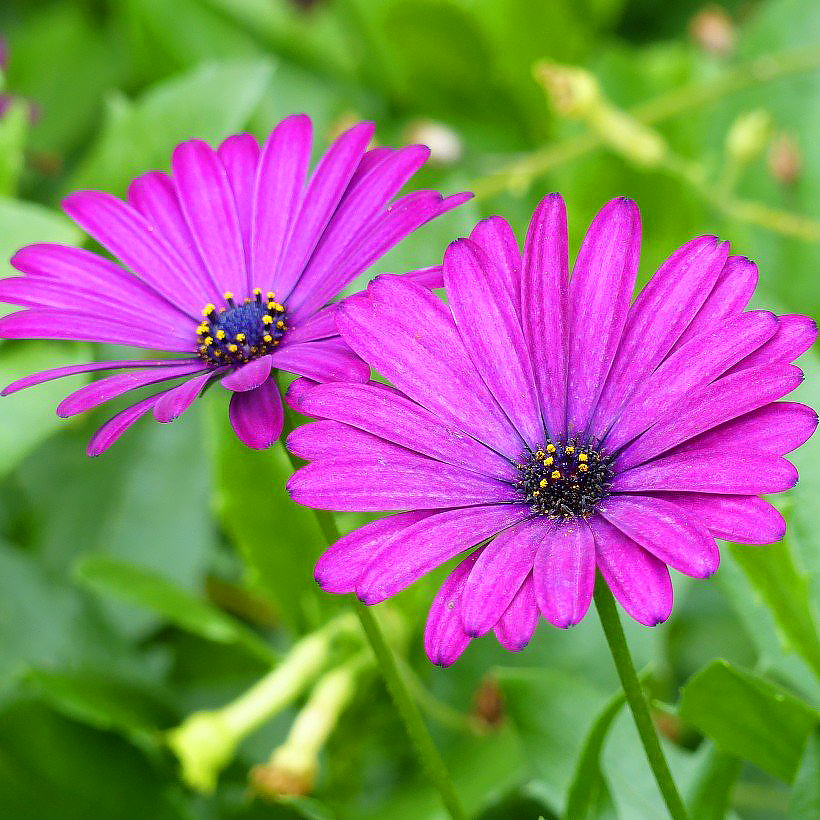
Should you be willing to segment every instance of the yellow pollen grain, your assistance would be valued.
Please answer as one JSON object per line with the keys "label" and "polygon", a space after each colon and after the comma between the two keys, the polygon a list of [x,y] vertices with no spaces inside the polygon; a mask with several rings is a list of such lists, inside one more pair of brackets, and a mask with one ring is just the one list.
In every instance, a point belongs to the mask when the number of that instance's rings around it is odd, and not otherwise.
{"label": "yellow pollen grain", "polygon": [[229,291],[225,291],[223,294],[223,298],[227,301],[228,300],[233,299],[233,292]]}
{"label": "yellow pollen grain", "polygon": [[272,340],[272,336],[269,334],[265,334],[263,337],[263,341],[269,344]]}
{"label": "yellow pollen grain", "polygon": [[263,291],[259,288],[254,288],[253,290],[253,294],[256,296],[261,296],[262,292]]}
{"label": "yellow pollen grain", "polygon": [[208,336],[203,339],[203,345],[207,347],[207,346],[211,346],[214,342],[213,343],[213,338],[210,336]]}
{"label": "yellow pollen grain", "polygon": [[224,330],[220,329],[216,331],[216,335],[217,339],[222,340],[226,339],[226,334]]}
{"label": "yellow pollen grain", "polygon": [[547,486],[549,484],[548,483],[547,479],[542,479],[539,484],[539,486],[543,488]]}
{"label": "yellow pollen grain", "polygon": [[277,328],[282,329],[286,328],[285,327],[285,325],[284,321],[280,320],[276,323]]}
{"label": "yellow pollen grain", "polygon": [[275,293],[271,291],[270,290],[267,294],[267,299],[270,300],[274,300],[275,298]]}
{"label": "yellow pollen grain", "polygon": [[235,336],[236,341],[240,342],[244,342],[246,339],[246,335],[242,332],[238,332]]}
{"label": "yellow pollen grain", "polygon": [[568,454],[573,454],[575,451],[575,447],[570,445],[565,447],[565,453]]}
{"label": "yellow pollen grain", "polygon": [[556,470],[554,470],[551,474],[551,478],[556,479],[560,478],[562,476],[561,475],[560,471]]}
{"label": "yellow pollen grain", "polygon": [[580,453],[577,459],[581,462],[587,462],[588,460],[588,455],[585,453]]}
{"label": "yellow pollen grain", "polygon": [[228,345],[228,350],[233,353],[237,352],[239,347],[235,344],[232,343]]}
{"label": "yellow pollen grain", "polygon": [[546,448],[548,453],[552,453],[556,452],[556,448],[554,444],[549,443]]}
{"label": "yellow pollen grain", "polygon": [[210,314],[215,311],[215,305],[208,303],[202,310],[202,315],[207,317]]}
{"label": "yellow pollen grain", "polygon": [[534,490],[532,494],[535,498],[536,497],[540,496],[540,490]]}
{"label": "yellow pollen grain", "polygon": [[274,320],[271,316],[267,315],[266,315],[262,317],[262,322],[265,324],[272,324]]}
{"label": "yellow pollen grain", "polygon": [[581,463],[579,466],[579,471],[584,472],[588,471],[589,468],[587,464]]}
{"label": "yellow pollen grain", "polygon": [[546,458],[543,462],[544,466],[551,466],[554,462],[554,458],[551,456]]}

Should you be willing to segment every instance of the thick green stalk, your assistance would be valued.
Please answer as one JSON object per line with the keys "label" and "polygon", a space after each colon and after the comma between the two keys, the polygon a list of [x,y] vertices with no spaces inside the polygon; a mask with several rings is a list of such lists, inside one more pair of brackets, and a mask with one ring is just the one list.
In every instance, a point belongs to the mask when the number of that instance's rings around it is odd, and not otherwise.
{"label": "thick green stalk", "polygon": [[612,593],[600,575],[595,586],[594,599],[599,616],[613,659],[620,680],[650,766],[672,820],[688,820],[687,811],[673,778],[651,719],[648,706],[630,654]]}

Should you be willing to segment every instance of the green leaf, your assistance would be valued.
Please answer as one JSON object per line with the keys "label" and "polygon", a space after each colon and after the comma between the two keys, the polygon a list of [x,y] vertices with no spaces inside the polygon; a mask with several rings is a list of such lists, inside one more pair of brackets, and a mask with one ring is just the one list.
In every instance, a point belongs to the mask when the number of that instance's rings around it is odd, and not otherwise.
{"label": "green leaf", "polygon": [[820,815],[820,733],[814,732],[809,738],[795,779],[788,816],[792,820],[816,820]]}
{"label": "green leaf", "polygon": [[270,647],[245,625],[158,574],[99,555],[88,555],[81,559],[75,568],[76,577],[91,588],[145,608],[163,616],[177,626],[201,637],[220,643],[243,646],[264,661],[274,662],[277,656]]}
{"label": "green leaf", "polygon": [[722,751],[753,763],[773,775],[790,782],[793,778],[808,736],[818,723],[818,713],[799,699],[752,672],[731,666],[724,661],[714,661],[690,679],[683,688],[680,706],[680,717],[712,739]]}
{"label": "green leaf", "polygon": [[820,638],[810,603],[808,578],[796,566],[790,543],[789,535],[778,543],[765,546],[729,545],[730,554],[743,570],[773,615],[786,646],[799,653],[820,677]]}
{"label": "green leaf", "polygon": [[612,698],[599,715],[588,734],[581,754],[578,759],[566,802],[565,816],[582,820],[613,815],[614,809],[608,786],[601,771],[600,760],[601,751],[612,723],[625,702],[625,695],[621,693]]}
{"label": "green leaf", "polygon": [[20,175],[23,169],[24,159],[24,151],[30,108],[24,100],[14,99],[0,118],[0,196],[13,196],[16,192]]}
{"label": "green leaf", "polygon": [[313,568],[318,557],[327,546],[313,511],[293,503],[284,486],[294,469],[281,441],[266,451],[252,451],[240,442],[231,429],[224,408],[214,407],[211,416],[216,479],[216,508],[224,528],[240,551],[249,570],[251,582],[267,595],[288,627],[300,631],[319,623],[321,612],[341,605],[338,599],[321,592],[313,580]]}
{"label": "green leaf", "polygon": [[702,762],[695,775],[694,784],[690,787],[687,802],[691,817],[701,820],[722,820],[726,817],[731,802],[732,790],[737,780],[742,764],[738,758],[720,751],[712,746],[703,757]]}
{"label": "green leaf", "polygon": [[71,180],[68,188],[102,188],[121,195],[133,177],[151,168],[167,168],[173,148],[181,141],[194,137],[215,142],[240,129],[256,107],[271,76],[272,63],[264,59],[249,60],[229,60],[204,64],[187,73],[159,83],[132,102],[121,96],[110,97],[105,124],[95,146]]}

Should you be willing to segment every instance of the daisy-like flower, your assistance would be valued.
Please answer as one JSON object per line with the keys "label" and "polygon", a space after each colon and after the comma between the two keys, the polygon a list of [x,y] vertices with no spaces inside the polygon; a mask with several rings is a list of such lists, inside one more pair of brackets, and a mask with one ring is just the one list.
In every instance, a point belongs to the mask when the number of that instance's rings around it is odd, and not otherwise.
{"label": "daisy-like flower", "polygon": [[798,480],[794,467],[783,457],[810,437],[818,421],[814,411],[800,404],[776,401],[800,384],[802,372],[790,362],[814,342],[817,326],[808,318],[745,310],[757,282],[756,266],[711,236],[697,238],[675,251],[630,305],[640,253],[640,214],[632,200],[616,199],[602,208],[587,233],[569,278],[565,205],[558,195],[544,198],[531,221],[523,256],[507,222],[496,216],[479,223],[469,238],[455,241],[445,255],[444,276],[449,306],[418,286],[391,276],[380,277],[342,306],[336,319],[344,341],[396,387],[373,383],[309,385],[295,383],[289,400],[303,413],[316,419],[290,434],[289,449],[309,461],[288,482],[292,498],[305,505],[332,510],[404,510],[356,529],[329,548],[316,565],[316,580],[327,592],[356,594],[367,604],[383,602],[434,568],[475,547],[449,574],[431,608],[425,634],[426,651],[434,664],[452,664],[473,638],[493,630],[504,648],[520,651],[530,640],[540,615],[561,629],[578,623],[588,610],[598,569],[629,616],[651,626],[670,616],[673,594],[668,567],[691,577],[707,577],[719,567],[718,538],[751,543],[770,543],[782,537],[786,523],[774,507],[757,496],[787,490]]}
{"label": "daisy-like flower", "polygon": [[[312,141],[310,119],[300,114],[281,121],[261,148],[248,133],[229,137],[215,150],[199,139],[181,143],[172,154],[172,175],[153,170],[132,181],[126,203],[104,192],[75,192],[64,201],[64,209],[74,221],[121,262],[121,266],[91,251],[52,244],[27,245],[12,258],[12,265],[24,275],[0,281],[0,300],[26,308],[0,320],[0,337],[77,340],[145,348],[178,355],[173,358],[119,360],[63,367],[31,375],[6,387],[4,394],[60,377],[92,371],[128,369],[73,391],[57,408],[62,417],[84,412],[134,389],[163,383],[163,388],[113,416],[91,437],[89,455],[98,455],[149,410],[160,423],[175,420],[216,379],[231,392],[229,416],[235,432],[250,448],[267,448],[280,436],[284,413],[274,374],[280,369],[319,382],[335,379],[367,381],[369,369],[338,337],[330,300],[409,232],[468,199],[467,193],[445,198],[434,191],[418,191],[390,201],[429,157],[426,146],[367,149],[375,127],[367,122],[352,127],[333,143],[307,178]],[[426,286],[440,285],[440,267],[407,274]]]}

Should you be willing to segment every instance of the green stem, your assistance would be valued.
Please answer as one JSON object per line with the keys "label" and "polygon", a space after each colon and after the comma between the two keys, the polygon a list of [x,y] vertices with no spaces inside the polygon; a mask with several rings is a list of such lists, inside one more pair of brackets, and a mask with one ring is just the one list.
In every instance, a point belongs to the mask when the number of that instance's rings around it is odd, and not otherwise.
{"label": "green stem", "polygon": [[613,596],[603,579],[599,576],[595,585],[594,598],[601,623],[628,703],[632,713],[648,761],[672,820],[687,820],[688,815],[682,799],[673,779],[651,719],[648,706],[630,654]]}
{"label": "green stem", "polygon": [[[453,820],[466,820],[467,816],[454,787],[448,770],[429,733],[419,710],[399,672],[396,660],[372,611],[355,597],[351,597],[351,603],[372,649],[379,668],[397,711],[414,746],[418,757],[429,778],[440,794],[442,802]],[[314,510],[320,528],[328,544],[334,543],[340,536],[333,514],[327,511]],[[286,414],[284,438],[293,424],[293,418],[288,410]],[[294,467],[300,466],[288,452]]]}

